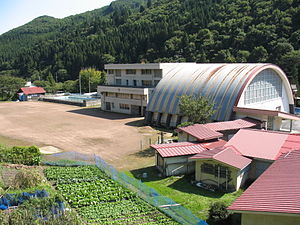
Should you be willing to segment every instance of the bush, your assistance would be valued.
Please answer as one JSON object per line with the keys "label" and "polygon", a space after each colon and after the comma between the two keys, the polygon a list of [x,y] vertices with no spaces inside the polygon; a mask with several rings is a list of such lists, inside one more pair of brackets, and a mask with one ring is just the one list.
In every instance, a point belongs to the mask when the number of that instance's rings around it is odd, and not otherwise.
{"label": "bush", "polygon": [[41,156],[40,152],[38,148],[34,146],[26,147],[20,147],[16,146],[12,148],[9,148],[1,146],[0,149],[0,162],[29,165],[39,165],[39,164],[41,160]]}
{"label": "bush", "polygon": [[230,224],[230,219],[229,215],[230,215],[228,211],[227,210],[227,205],[223,202],[214,202],[211,206],[209,210],[209,224],[216,224],[220,225],[225,224]]}
{"label": "bush", "polygon": [[14,180],[14,188],[16,189],[20,189],[31,188],[39,185],[43,183],[43,179],[41,175],[37,172],[39,171],[31,170],[22,170],[16,174]]}
{"label": "bush", "polygon": [[176,127],[185,127],[190,126],[195,124],[192,122],[184,122],[180,124]]}

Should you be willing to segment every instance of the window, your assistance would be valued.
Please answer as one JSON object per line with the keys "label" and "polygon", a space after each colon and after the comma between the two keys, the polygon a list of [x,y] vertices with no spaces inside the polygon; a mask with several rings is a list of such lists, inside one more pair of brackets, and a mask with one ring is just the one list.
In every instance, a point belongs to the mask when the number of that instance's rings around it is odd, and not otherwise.
{"label": "window", "polygon": [[162,78],[162,70],[154,70],[154,77]]}
{"label": "window", "polygon": [[134,69],[126,69],[126,74],[136,74],[136,70]]}
{"label": "window", "polygon": [[156,86],[159,82],[161,80],[154,80],[154,85]]}
{"label": "window", "polygon": [[131,95],[129,94],[118,93],[117,96],[119,98],[126,99],[130,99]]}
{"label": "window", "polygon": [[152,70],[150,69],[142,69],[141,71],[142,75],[148,75],[152,74]]}
{"label": "window", "polygon": [[108,70],[108,74],[114,74],[114,70],[110,69]]}
{"label": "window", "polygon": [[116,97],[116,93],[108,92],[107,95],[107,97]]}
{"label": "window", "polygon": [[150,80],[142,80],[142,86],[152,86],[152,81]]}
{"label": "window", "polygon": [[116,83],[115,81],[116,85],[121,85],[121,79],[116,79]]}
{"label": "window", "polygon": [[126,80],[126,86],[129,86],[129,82],[130,81]]}
{"label": "window", "polygon": [[120,103],[119,105],[120,109],[129,110],[130,109],[128,104],[126,104]]}
{"label": "window", "polygon": [[267,69],[258,74],[252,81],[245,92],[244,101],[245,105],[254,103],[261,102],[282,97],[282,81],[280,77],[273,70]]}
{"label": "window", "polygon": [[143,99],[142,98],[142,95],[132,94],[132,99],[139,100]]}
{"label": "window", "polygon": [[209,174],[215,175],[215,172],[214,165],[206,163],[203,163],[201,166],[201,172]]}
{"label": "window", "polygon": [[121,75],[121,70],[115,70],[116,76],[120,77]]}
{"label": "window", "polygon": [[133,86],[137,86],[137,81],[135,80],[133,80]]}

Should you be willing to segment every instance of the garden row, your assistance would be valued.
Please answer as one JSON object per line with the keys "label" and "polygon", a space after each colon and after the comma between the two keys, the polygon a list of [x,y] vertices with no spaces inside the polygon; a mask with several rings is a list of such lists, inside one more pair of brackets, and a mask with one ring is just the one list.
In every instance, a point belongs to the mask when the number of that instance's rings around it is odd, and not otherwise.
{"label": "garden row", "polygon": [[50,167],[44,170],[47,179],[53,183],[68,203],[77,210],[78,214],[88,223],[103,224],[178,224],[176,222],[151,205],[139,198],[136,194],[125,188],[110,178],[95,166],[80,166],[76,167]]}

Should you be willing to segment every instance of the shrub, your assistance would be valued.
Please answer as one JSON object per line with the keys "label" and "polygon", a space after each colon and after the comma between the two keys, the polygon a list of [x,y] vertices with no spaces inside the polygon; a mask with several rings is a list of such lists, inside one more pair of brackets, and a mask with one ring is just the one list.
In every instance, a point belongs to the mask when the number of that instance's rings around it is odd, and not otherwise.
{"label": "shrub", "polygon": [[22,147],[16,146],[12,148],[2,147],[0,149],[0,162],[12,163],[16,164],[35,165],[39,165],[39,164],[41,160],[41,156],[40,152],[38,148],[34,146],[24,147]]}
{"label": "shrub", "polygon": [[180,124],[176,127],[185,127],[190,126],[195,124],[192,122],[184,122]]}
{"label": "shrub", "polygon": [[19,189],[31,188],[39,185],[43,182],[43,178],[42,177],[38,172],[39,171],[31,170],[22,170],[16,174],[14,180],[14,188]]}
{"label": "shrub", "polygon": [[210,223],[208,224],[217,224],[219,225],[224,224],[229,224],[230,219],[229,214],[229,213],[227,210],[227,205],[223,202],[214,202],[211,206],[209,210],[209,219]]}

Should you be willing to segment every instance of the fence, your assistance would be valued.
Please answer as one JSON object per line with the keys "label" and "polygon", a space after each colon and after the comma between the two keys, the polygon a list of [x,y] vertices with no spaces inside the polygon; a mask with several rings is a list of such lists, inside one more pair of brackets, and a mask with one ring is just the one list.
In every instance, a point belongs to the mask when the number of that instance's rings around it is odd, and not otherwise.
{"label": "fence", "polygon": [[114,167],[105,162],[101,157],[94,155],[86,155],[74,152],[68,152],[64,153],[53,154],[52,157],[56,157],[61,159],[68,158],[68,160],[60,160],[56,162],[44,162],[45,164],[50,165],[60,165],[68,166],[68,161],[75,160],[74,162],[69,165],[82,165],[91,164],[92,159],[97,167],[104,172],[113,179],[125,187],[135,192],[140,197],[163,212],[168,215],[176,221],[185,225],[191,224],[208,225],[206,222],[193,215],[191,211],[182,206],[171,199],[160,194],[155,190],[146,185],[139,180],[128,176],[125,173],[117,171]]}

